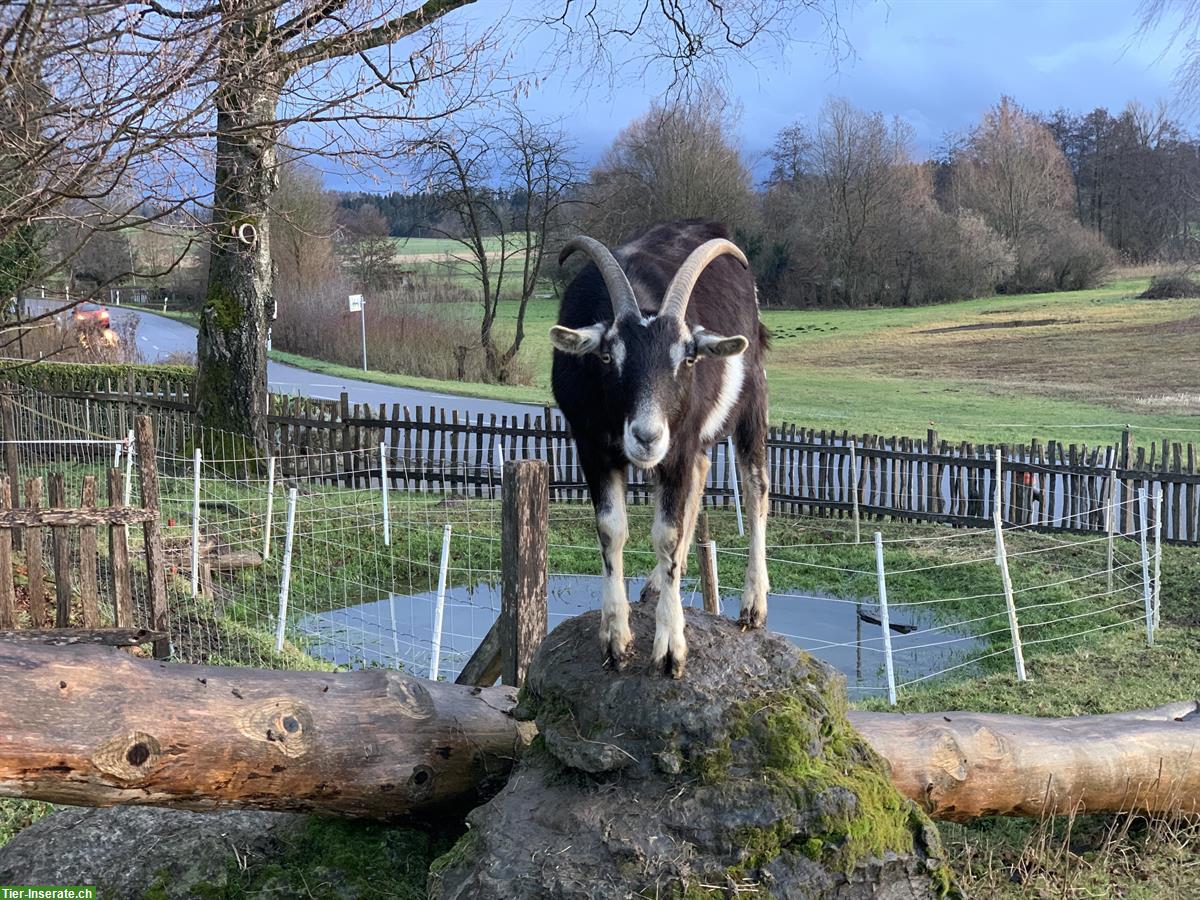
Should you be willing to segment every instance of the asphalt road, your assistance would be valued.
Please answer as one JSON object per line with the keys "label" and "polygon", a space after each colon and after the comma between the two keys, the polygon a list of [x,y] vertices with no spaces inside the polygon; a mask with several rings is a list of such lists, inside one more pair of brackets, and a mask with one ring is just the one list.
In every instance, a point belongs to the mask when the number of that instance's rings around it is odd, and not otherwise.
{"label": "asphalt road", "polygon": [[[399,404],[411,407],[431,405],[464,412],[473,416],[478,413],[504,415],[522,414],[541,411],[540,407],[380,384],[352,379],[341,379],[272,361],[268,367],[269,386],[272,392],[324,399],[339,399],[341,392],[347,392],[351,403],[384,404]],[[132,318],[137,320],[136,340],[145,362],[158,362],[173,354],[195,354],[197,330],[190,325],[149,312],[142,308],[134,309],[108,306],[113,326]],[[38,311],[39,301],[26,300],[30,312]]]}

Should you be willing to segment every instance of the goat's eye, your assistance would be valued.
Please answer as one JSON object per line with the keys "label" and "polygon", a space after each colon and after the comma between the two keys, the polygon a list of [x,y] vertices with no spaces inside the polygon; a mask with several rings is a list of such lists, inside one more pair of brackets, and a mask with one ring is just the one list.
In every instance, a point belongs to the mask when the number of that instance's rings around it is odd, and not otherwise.
{"label": "goat's eye", "polygon": [[697,360],[697,356],[693,354],[686,357],[684,361],[687,366],[694,366]]}
{"label": "goat's eye", "polygon": [[612,362],[612,355],[606,352],[599,355],[601,362],[607,365]]}

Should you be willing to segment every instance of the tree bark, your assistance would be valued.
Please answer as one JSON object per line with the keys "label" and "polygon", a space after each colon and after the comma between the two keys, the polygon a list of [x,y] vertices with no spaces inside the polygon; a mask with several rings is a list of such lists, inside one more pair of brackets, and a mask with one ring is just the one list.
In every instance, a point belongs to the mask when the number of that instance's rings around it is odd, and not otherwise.
{"label": "tree bark", "polygon": [[[474,687],[429,681],[388,670],[329,673],[165,665],[100,646],[48,646],[32,642],[0,641],[0,795],[79,805],[147,804],[202,810],[228,807],[301,811],[390,821],[477,805],[503,781],[532,736],[532,728],[511,718],[516,689]],[[889,764],[894,784],[936,818],[960,821],[988,815],[1038,816],[1101,811],[1196,812],[1200,797],[1200,702],[1186,701],[1151,710],[1061,719],[956,712],[917,714],[851,712],[850,721]]]}
{"label": "tree bark", "polygon": [[967,712],[912,714],[850,712],[849,721],[890,765],[892,779],[901,793],[917,802],[935,819],[962,821],[989,815],[1040,816],[1103,811],[1196,812],[1200,803],[1200,702],[1184,701],[1154,709],[1112,714],[1053,719]]}
{"label": "tree bark", "polygon": [[262,61],[271,58],[262,50],[271,26],[270,6],[256,9],[250,0],[228,0],[222,27],[216,108],[216,164],[208,292],[202,311],[198,340],[197,409],[202,426],[251,436],[257,448],[266,447],[267,383],[266,334],[268,320],[274,316],[269,204],[276,183],[276,107],[281,94],[280,75]]}
{"label": "tree bark", "polygon": [[305,811],[384,820],[416,816],[451,807],[476,805],[504,780],[529,736],[510,715],[516,689],[473,688],[413,678],[392,670],[365,670],[340,674],[171,665],[139,660],[123,652],[92,646],[54,647],[0,640],[0,794],[78,805],[149,804],[201,810],[229,807]]}

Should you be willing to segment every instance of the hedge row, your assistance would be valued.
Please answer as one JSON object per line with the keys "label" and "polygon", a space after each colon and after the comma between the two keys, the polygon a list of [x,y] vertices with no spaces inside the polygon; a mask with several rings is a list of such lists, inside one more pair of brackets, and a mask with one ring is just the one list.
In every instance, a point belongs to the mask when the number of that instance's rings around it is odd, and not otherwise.
{"label": "hedge row", "polygon": [[126,385],[156,383],[161,390],[180,384],[189,390],[195,375],[194,367],[184,365],[103,363],[97,364],[53,362],[47,361],[29,365],[21,365],[8,369],[0,366],[0,380],[45,391],[93,392],[109,388],[117,389]]}

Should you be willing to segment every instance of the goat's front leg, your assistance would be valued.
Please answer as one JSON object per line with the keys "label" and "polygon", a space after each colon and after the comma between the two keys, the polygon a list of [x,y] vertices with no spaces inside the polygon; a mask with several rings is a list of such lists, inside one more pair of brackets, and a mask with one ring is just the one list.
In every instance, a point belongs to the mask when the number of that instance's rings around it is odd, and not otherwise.
{"label": "goat's front leg", "polygon": [[603,567],[600,641],[605,657],[620,669],[631,655],[632,637],[629,625],[629,610],[623,568],[623,550],[628,534],[625,498],[627,484],[622,470],[611,470],[606,481],[593,492],[598,536],[601,550]]}
{"label": "goat's front leg", "polygon": [[651,537],[658,564],[652,577],[659,590],[656,612],[656,627],[651,664],[677,679],[682,676],[687,654],[680,584],[688,550],[688,539],[694,526],[703,485],[696,477],[700,467],[688,467],[677,481],[661,480],[656,496],[656,511]]}
{"label": "goat's front leg", "polygon": [[766,623],[769,582],[766,558],[766,527],[769,508],[769,483],[763,447],[757,446],[738,455],[738,470],[749,523],[749,547],[747,572],[739,619],[739,624],[744,628],[762,628]]}
{"label": "goat's front leg", "polygon": [[[694,464],[691,502],[687,505],[680,540],[681,551],[679,572],[681,577],[687,574],[688,554],[693,538],[703,497],[704,487],[711,464],[708,457],[704,452],[696,455]],[[643,585],[639,598],[640,602],[649,602],[657,599],[661,593],[660,577],[662,573],[657,565]]]}

